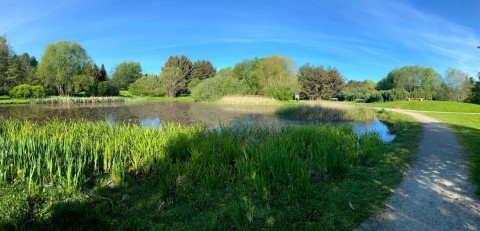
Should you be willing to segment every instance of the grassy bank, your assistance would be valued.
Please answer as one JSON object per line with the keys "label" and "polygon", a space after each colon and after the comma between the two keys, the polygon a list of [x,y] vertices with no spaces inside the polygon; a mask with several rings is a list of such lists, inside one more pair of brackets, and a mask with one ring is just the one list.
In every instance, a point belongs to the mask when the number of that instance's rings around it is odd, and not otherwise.
{"label": "grassy bank", "polygon": [[372,109],[368,108],[360,107],[355,107],[347,105],[340,104],[326,103],[307,103],[298,105],[282,107],[275,112],[282,118],[294,120],[314,121],[327,122],[350,121],[359,121],[372,120],[375,118],[375,114]]}
{"label": "grassy bank", "polygon": [[447,112],[471,112],[475,113],[480,112],[480,105],[476,104],[463,103],[447,101],[394,101],[390,102],[380,102],[364,104],[366,106],[373,107],[396,108],[412,110],[430,111]]}
{"label": "grassy bank", "polygon": [[0,96],[0,105],[18,104],[28,104],[32,101],[29,99],[23,99],[11,98],[8,96]]}
{"label": "grassy bank", "polygon": [[391,121],[393,130],[408,131],[408,138],[401,131],[393,143],[383,144],[377,134],[369,134],[357,138],[350,127],[291,127],[276,131],[261,128],[210,130],[200,126],[163,125],[160,130],[142,129],[136,126],[113,126],[85,121],[69,122],[54,121],[48,124],[40,124],[7,120],[0,121],[0,180],[2,188],[0,195],[0,229],[63,229],[67,228],[90,229],[126,229],[131,230],[166,229],[353,229],[361,221],[380,210],[384,199],[400,181],[402,173],[418,140],[410,137],[417,137],[420,131],[418,126],[402,117],[384,114],[382,118]]}
{"label": "grassy bank", "polygon": [[424,113],[427,115],[434,118],[438,119],[443,122],[449,125],[449,127],[453,129],[460,141],[465,150],[467,159],[469,163],[470,179],[476,184],[477,188],[476,194],[480,196],[480,115],[470,114],[451,114],[429,113]]}

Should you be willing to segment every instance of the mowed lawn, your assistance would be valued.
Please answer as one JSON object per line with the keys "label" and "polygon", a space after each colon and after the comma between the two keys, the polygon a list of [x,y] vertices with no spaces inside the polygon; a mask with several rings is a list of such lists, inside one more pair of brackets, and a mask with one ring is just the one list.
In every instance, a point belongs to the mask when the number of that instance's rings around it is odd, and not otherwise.
{"label": "mowed lawn", "polygon": [[365,104],[373,107],[396,108],[412,110],[430,111],[447,112],[461,112],[476,113],[480,113],[480,105],[475,104],[463,103],[447,101],[395,101],[391,102],[381,102],[371,103]]}

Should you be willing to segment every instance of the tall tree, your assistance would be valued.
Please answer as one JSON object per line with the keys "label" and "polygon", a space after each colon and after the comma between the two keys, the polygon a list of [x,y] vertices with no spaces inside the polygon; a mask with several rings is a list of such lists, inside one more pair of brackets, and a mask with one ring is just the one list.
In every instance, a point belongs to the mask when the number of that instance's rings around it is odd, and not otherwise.
{"label": "tall tree", "polygon": [[450,68],[445,73],[444,80],[446,85],[448,89],[448,93],[449,99],[455,101],[462,102],[468,98],[472,92],[471,91],[473,85],[472,81],[467,74],[459,70]]}
{"label": "tall tree", "polygon": [[38,66],[38,74],[46,89],[54,89],[58,95],[70,95],[74,93],[74,80],[75,76],[82,75],[82,68],[88,63],[92,63],[92,61],[83,47],[79,44],[75,42],[62,41],[54,43],[48,45],[42,58]]}
{"label": "tall tree", "polygon": [[104,66],[104,64],[102,64],[100,69],[98,71],[96,77],[97,81],[101,82],[103,81],[107,81],[108,79],[108,75],[106,70]]}
{"label": "tall tree", "polygon": [[112,80],[115,85],[121,90],[126,90],[130,84],[134,83],[134,82],[142,76],[140,63],[136,62],[122,62],[115,67],[115,70],[113,74]]}
{"label": "tall tree", "polygon": [[188,85],[191,79],[192,79],[192,75],[193,65],[191,61],[187,56],[183,55],[179,56],[170,56],[169,58],[164,65],[161,70],[162,74],[164,72],[165,68],[172,67],[176,67],[180,69],[182,76],[182,80],[179,84],[179,90],[178,94],[181,95],[187,95],[189,94],[188,89]]}
{"label": "tall tree", "polygon": [[162,69],[162,72],[160,78],[162,84],[163,84],[165,95],[169,97],[175,97],[180,95],[182,90],[183,90],[182,87],[184,87],[184,74],[180,68],[175,66],[169,66],[171,67],[166,67]]}
{"label": "tall tree", "polygon": [[334,97],[340,92],[341,88],[344,84],[344,79],[336,69],[328,69],[326,70],[322,67],[313,67],[308,64],[300,67],[300,75],[299,79],[302,86],[302,93],[303,97],[314,100],[319,99],[326,99]]}
{"label": "tall tree", "polygon": [[252,94],[256,94],[260,91],[259,87],[258,82],[255,76],[254,75],[254,71],[256,67],[258,64],[262,59],[255,58],[255,59],[248,60],[244,60],[241,62],[236,64],[233,70],[233,73],[235,77],[245,82],[248,86]]}
{"label": "tall tree", "polygon": [[191,73],[192,78],[197,78],[201,80],[214,77],[216,73],[216,69],[215,69],[210,61],[204,60],[198,60],[194,62],[192,68],[192,75]]}
{"label": "tall tree", "polygon": [[7,94],[10,89],[11,89],[8,82],[7,77],[7,72],[9,68],[11,60],[12,60],[14,53],[10,45],[7,40],[6,35],[2,35],[4,36],[0,36],[0,95],[5,94]]}
{"label": "tall tree", "polygon": [[256,81],[258,88],[258,94],[265,95],[270,95],[280,90],[284,91],[285,90],[290,92],[292,98],[294,93],[298,90],[298,81],[297,77],[294,72],[294,68],[295,68],[293,60],[289,58],[276,55],[274,55],[260,60],[255,66],[253,73],[253,75],[256,79]]}
{"label": "tall tree", "polygon": [[384,79],[380,80],[377,86],[377,90],[388,90],[398,88],[403,89],[411,93],[415,91],[423,91],[427,94],[434,95],[441,86],[442,80],[441,76],[432,68],[428,67],[422,67],[417,65],[415,66],[406,66],[401,68],[397,68],[391,71]]}

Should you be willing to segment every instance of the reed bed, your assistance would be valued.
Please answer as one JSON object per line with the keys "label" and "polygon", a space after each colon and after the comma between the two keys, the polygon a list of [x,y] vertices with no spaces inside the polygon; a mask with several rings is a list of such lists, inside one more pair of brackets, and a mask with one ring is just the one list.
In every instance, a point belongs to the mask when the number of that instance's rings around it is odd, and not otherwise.
{"label": "reed bed", "polygon": [[128,100],[130,100],[123,97],[51,97],[49,98],[38,99],[32,100],[33,105],[34,104],[76,104],[95,103],[105,103],[120,102],[124,102]]}
{"label": "reed bed", "polygon": [[[255,211],[255,201],[262,200],[263,208],[298,204],[300,199],[304,203],[318,199],[318,185],[343,176],[356,166],[373,162],[384,155],[384,145],[379,136],[374,133],[357,137],[350,126],[314,126],[288,127],[278,130],[251,127],[241,128],[226,127],[218,130],[211,130],[203,126],[189,125],[163,124],[159,130],[141,128],[135,125],[124,125],[114,126],[98,122],[80,121],[52,121],[47,124],[13,120],[0,120],[0,184],[10,190],[10,186],[21,185],[26,192],[32,194],[54,190],[64,195],[60,200],[79,194],[87,187],[101,193],[112,181],[117,188],[139,188],[137,193],[150,192],[145,199],[138,199],[148,206],[154,200],[153,210],[157,211],[150,219],[160,223],[146,224],[146,229],[179,219],[185,221],[198,212],[183,212],[186,206],[197,211],[232,203],[221,213],[233,219],[226,223],[238,227],[255,227],[255,219],[270,219],[270,214]],[[216,219],[205,214],[206,218],[216,227],[228,228],[233,226],[223,226]],[[128,211],[110,212],[115,216],[128,212],[136,214],[134,208],[143,204],[134,204]],[[87,204],[85,208],[98,208],[105,211],[104,205]],[[164,214],[163,204],[168,200],[171,205]],[[148,188],[142,188],[143,182],[153,182]],[[41,222],[41,216],[36,215],[33,219]],[[63,210],[75,205],[64,205]],[[214,202],[210,198],[218,193]],[[233,203],[227,198],[235,198]],[[294,216],[304,216],[300,212]],[[83,217],[82,212],[75,216]],[[175,219],[169,216],[176,213]],[[65,222],[62,218],[57,222]],[[22,217],[17,221],[28,218]],[[125,217],[118,219],[129,220]]]}
{"label": "reed bed", "polygon": [[[295,185],[305,193],[309,192],[308,187],[316,174],[327,174],[331,177],[342,173],[358,162],[366,147],[362,145],[358,146],[359,141],[350,127],[334,127],[330,126],[314,127],[289,127],[274,132],[259,128],[246,128],[242,129],[226,128],[218,131],[195,125],[189,126],[163,124],[160,130],[144,129],[134,125],[114,126],[101,123],[83,121],[77,122],[54,121],[43,125],[30,122],[22,122],[14,120],[2,120],[0,124],[0,183],[24,182],[28,185],[55,185],[69,193],[79,190],[97,177],[106,177],[120,184],[128,177],[140,178],[155,176],[163,178],[161,189],[165,195],[172,191],[172,182],[179,177],[184,177],[192,184],[215,187],[226,181],[233,182],[245,179],[260,188],[269,188],[274,184]],[[377,136],[369,136],[373,143],[382,143]]]}
{"label": "reed bed", "polygon": [[285,119],[308,121],[329,122],[354,121],[362,121],[371,120],[375,119],[375,113],[372,109],[363,107],[356,107],[348,105],[332,103],[306,103],[306,104],[291,106],[287,106],[280,108],[276,111],[276,114]]}
{"label": "reed bed", "polygon": [[260,96],[254,95],[236,95],[232,96],[226,96],[222,98],[219,102],[221,104],[242,105],[249,105],[268,106],[280,105],[283,104],[279,101],[275,99]]}

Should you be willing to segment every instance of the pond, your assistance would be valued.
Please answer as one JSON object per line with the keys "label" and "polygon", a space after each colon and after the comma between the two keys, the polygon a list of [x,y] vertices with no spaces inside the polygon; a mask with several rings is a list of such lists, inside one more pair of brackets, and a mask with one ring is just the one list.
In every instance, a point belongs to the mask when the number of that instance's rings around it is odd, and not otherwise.
{"label": "pond", "polygon": [[[278,117],[274,113],[278,106],[248,106],[226,105],[218,105],[194,103],[186,103],[138,102],[133,102],[98,104],[57,104],[35,105],[22,105],[0,106],[0,116],[7,118],[14,118],[22,120],[28,120],[41,122],[56,118],[59,119],[84,119],[94,121],[104,121],[111,124],[133,123],[143,127],[154,127],[158,129],[162,123],[169,122],[177,123],[186,125],[200,123],[212,128],[219,128],[222,126],[244,126],[251,125],[256,126],[277,127],[287,125],[302,125],[307,123],[296,121],[285,120]],[[357,122],[348,122],[357,134],[374,131],[378,132],[384,141],[390,141],[394,139],[394,135],[390,134],[386,125],[377,119],[373,121]]]}

